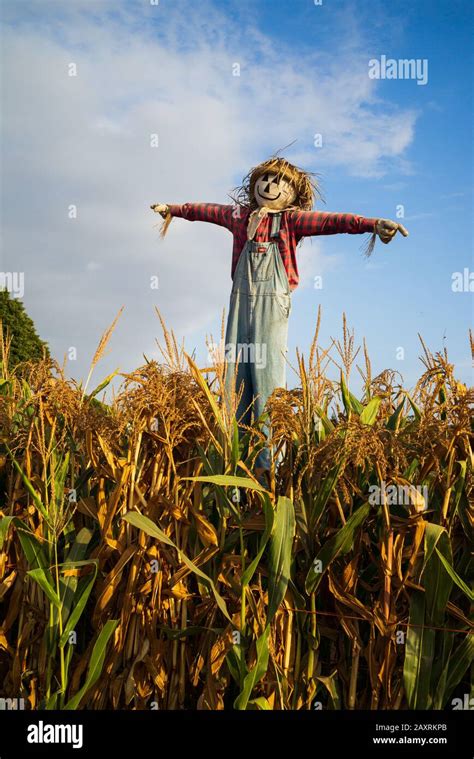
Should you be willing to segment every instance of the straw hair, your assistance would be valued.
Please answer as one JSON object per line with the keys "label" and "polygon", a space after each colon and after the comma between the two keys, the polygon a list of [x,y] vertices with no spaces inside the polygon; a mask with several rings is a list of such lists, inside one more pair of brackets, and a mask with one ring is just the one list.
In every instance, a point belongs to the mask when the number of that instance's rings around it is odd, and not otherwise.
{"label": "straw hair", "polygon": [[237,204],[255,210],[258,206],[254,193],[255,183],[266,172],[274,173],[278,179],[284,178],[291,183],[295,189],[297,195],[291,207],[303,210],[312,210],[316,196],[322,198],[315,174],[302,170],[282,157],[273,156],[257,166],[252,168],[244,178],[242,184],[235,188],[231,197]]}
{"label": "straw hair", "polygon": [[375,231],[374,231],[370,237],[367,242],[363,247],[363,252],[365,257],[369,258],[371,256],[375,246],[377,235]]}
{"label": "straw hair", "polygon": [[169,211],[164,219],[160,229],[160,236],[163,240],[168,230],[170,224],[173,218],[170,212]]}

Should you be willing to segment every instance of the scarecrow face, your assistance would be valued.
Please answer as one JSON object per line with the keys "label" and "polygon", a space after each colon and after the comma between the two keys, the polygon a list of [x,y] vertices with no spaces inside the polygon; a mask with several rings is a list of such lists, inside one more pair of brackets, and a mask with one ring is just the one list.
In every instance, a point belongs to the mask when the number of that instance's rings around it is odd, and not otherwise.
{"label": "scarecrow face", "polygon": [[266,172],[257,179],[254,189],[254,196],[258,205],[268,207],[272,209],[278,210],[286,208],[292,204],[295,199],[296,194],[292,184],[285,179],[269,172]]}

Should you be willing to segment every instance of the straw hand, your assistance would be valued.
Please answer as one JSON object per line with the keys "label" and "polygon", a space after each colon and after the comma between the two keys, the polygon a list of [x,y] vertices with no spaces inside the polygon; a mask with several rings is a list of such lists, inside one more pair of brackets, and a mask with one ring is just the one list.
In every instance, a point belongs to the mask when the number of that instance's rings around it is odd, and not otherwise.
{"label": "straw hand", "polygon": [[386,244],[390,242],[398,231],[405,237],[407,237],[409,233],[404,226],[391,220],[385,219],[379,219],[375,227],[375,231],[382,242]]}
{"label": "straw hand", "polygon": [[164,219],[166,218],[169,212],[169,206],[165,204],[154,204],[156,205],[151,205],[150,207],[155,213],[159,213]]}

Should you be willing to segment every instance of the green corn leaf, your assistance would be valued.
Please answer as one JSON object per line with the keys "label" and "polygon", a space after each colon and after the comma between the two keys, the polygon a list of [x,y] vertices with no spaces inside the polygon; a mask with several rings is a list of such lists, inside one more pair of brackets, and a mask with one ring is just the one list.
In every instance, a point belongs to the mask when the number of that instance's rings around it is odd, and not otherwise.
{"label": "green corn leaf", "polygon": [[336,669],[332,674],[328,676],[318,676],[314,679],[324,685],[328,692],[331,700],[332,709],[337,710],[341,710],[341,701],[338,686],[337,687],[338,673]]}
{"label": "green corn leaf", "polygon": [[413,483],[415,482],[415,475],[419,467],[419,460],[416,458],[414,458],[406,469],[403,474],[404,478]]}
{"label": "green corn leaf", "polygon": [[55,710],[57,709],[57,705],[59,694],[59,692],[56,692],[52,694],[48,700],[45,705],[45,709],[48,710]]}
{"label": "green corn leaf", "polygon": [[125,521],[136,527],[152,537],[157,539],[166,544],[176,548],[174,542],[153,522],[149,518],[138,512],[130,512],[123,517],[124,521]]}
{"label": "green corn leaf", "polygon": [[234,703],[234,708],[238,710],[244,710],[246,709],[254,687],[266,673],[268,667],[269,653],[268,640],[271,626],[267,625],[263,634],[258,639],[256,643],[256,661],[254,666],[245,677],[242,690]]}
{"label": "green corn leaf", "polygon": [[[92,530],[84,527],[78,533],[66,557],[66,562],[61,566],[80,566],[74,562],[81,562],[86,555],[87,549],[93,534]],[[62,607],[62,618],[64,624],[69,616],[78,584],[78,577],[74,576],[60,576],[60,596]]]}
{"label": "green corn leaf", "polygon": [[466,493],[465,483],[467,472],[468,459],[458,461],[459,467],[459,473],[454,484],[454,507],[452,511],[451,523],[456,514],[458,516],[468,539],[471,543],[472,535],[472,528],[470,520],[470,508]]}
{"label": "green corn leaf", "polygon": [[51,576],[42,568],[27,571],[27,575],[28,575],[37,582],[53,605],[59,610],[61,607],[61,601],[54,587]]}
{"label": "green corn leaf", "polygon": [[[70,665],[75,649],[75,645],[71,645],[66,648],[65,653],[64,659],[65,671],[65,682],[68,683],[69,669]],[[65,694],[61,692],[62,705],[64,704],[65,698]]]}
{"label": "green corn leaf", "polygon": [[232,447],[231,449],[232,465],[235,470],[240,459],[240,445],[239,430],[237,420],[234,418],[232,421]]}
{"label": "green corn leaf", "polygon": [[59,459],[55,468],[55,488],[57,492],[56,495],[63,499],[64,495],[64,485],[68,471],[70,456],[68,451],[64,457],[64,458]]}
{"label": "green corn leaf", "polygon": [[248,702],[248,706],[254,706],[259,710],[271,710],[271,707],[268,701],[265,697],[261,696]]}
{"label": "green corn leaf", "polygon": [[458,460],[459,468],[459,474],[455,481],[454,488],[454,507],[457,512],[461,496],[463,492],[467,471],[467,466],[468,462],[466,458],[465,460]]}
{"label": "green corn leaf", "polygon": [[438,555],[439,559],[447,573],[451,579],[465,594],[471,602],[474,602],[474,593],[464,581],[458,575],[445,555],[440,552],[436,546],[435,549]]}
{"label": "green corn leaf", "polygon": [[248,671],[245,665],[245,660],[242,665],[243,657],[243,647],[239,644],[235,644],[228,652],[226,656],[226,662],[230,673],[235,683],[240,687],[240,686]]}
{"label": "green corn leaf", "polygon": [[181,559],[186,566],[201,579],[206,586],[210,588],[216,600],[218,606],[226,618],[232,623],[225,601],[218,592],[212,579],[197,567],[176,545],[157,525],[144,515],[138,512],[131,512],[122,517],[125,521],[142,530],[147,534],[171,546],[177,550]]}
{"label": "green corn leaf", "polygon": [[17,524],[18,523],[26,528],[23,523],[20,519],[13,516],[5,516],[0,519],[0,550],[2,550],[7,536],[10,524],[15,523],[14,520],[17,520]]}
{"label": "green corn leaf", "polygon": [[356,413],[356,414],[360,415],[363,410],[363,406],[358,400],[348,389],[344,375],[341,370],[341,378],[340,383],[343,402],[346,412],[347,416],[350,417],[352,411]]}
{"label": "green corn leaf", "polygon": [[446,385],[444,384],[440,387],[439,394],[439,403],[442,408],[442,410],[440,416],[443,421],[446,420],[447,415],[446,412],[446,400],[447,402]]}
{"label": "green corn leaf", "polygon": [[268,566],[269,574],[267,626],[271,621],[285,595],[290,577],[293,538],[295,533],[295,518],[294,505],[289,498],[280,496],[276,505],[272,535],[270,540]]}
{"label": "green corn leaf", "polygon": [[17,517],[11,516],[7,516],[0,519],[0,551],[2,548],[10,525],[14,525],[17,530],[18,537],[29,566],[33,568],[42,568],[45,572],[49,571],[48,566],[49,566],[41,544],[37,537],[30,531],[23,521]]}
{"label": "green corn leaf", "polygon": [[407,397],[414,414],[416,420],[419,421],[421,418],[421,412],[417,405],[414,402],[408,393],[407,392],[406,397]]}
{"label": "green corn leaf", "polygon": [[446,706],[451,694],[461,681],[466,672],[469,668],[474,660],[474,634],[468,633],[462,642],[450,657],[446,667],[447,671],[446,676],[446,683],[443,696],[442,709]]}
{"label": "green corn leaf", "polygon": [[[433,523],[427,523],[425,529],[425,559],[420,580],[425,588],[425,593],[427,621],[436,626],[442,625],[452,586],[452,581],[444,569],[438,554],[452,561],[452,553],[449,537],[445,529]],[[438,552],[438,546],[442,550]]]}
{"label": "green corn leaf", "polygon": [[4,379],[0,379],[0,394],[3,395],[7,396],[11,394],[12,385],[11,381]]}
{"label": "green corn leaf", "polygon": [[226,427],[218,406],[215,397],[211,391],[204,377],[196,364],[190,356],[186,356],[188,362],[192,373],[196,381],[205,395],[219,427],[223,435],[227,437],[227,432]]}
{"label": "green corn leaf", "polygon": [[196,625],[181,629],[176,629],[163,625],[157,625],[158,629],[166,635],[169,640],[178,640],[182,638],[186,638],[208,632],[218,635],[222,634],[223,630],[222,628],[213,628]]}
{"label": "green corn leaf", "polygon": [[[230,510],[238,523],[241,517],[240,511],[233,503],[232,498],[228,497],[224,488],[214,483],[217,498],[219,514],[222,515],[226,510]],[[213,467],[204,449],[199,444],[195,444],[201,461],[203,465],[203,470],[206,474],[206,476],[215,476],[213,473]]]}
{"label": "green corn leaf", "polygon": [[267,494],[264,494],[263,506],[265,518],[265,528],[261,538],[258,551],[255,557],[243,573],[241,580],[242,587],[247,587],[249,584],[260,561],[273,529],[274,521],[274,511],[269,498]]}
{"label": "green corn leaf", "polygon": [[316,497],[312,505],[312,509],[310,515],[310,529],[314,529],[320,518],[324,510],[338,480],[341,469],[345,460],[341,460],[335,467],[333,467],[323,481]]}
{"label": "green corn leaf", "polygon": [[64,707],[65,710],[75,710],[86,693],[98,679],[102,671],[106,653],[108,641],[114,632],[120,620],[108,620],[105,624],[100,633],[94,646],[88,668],[86,679],[84,684],[81,688],[67,703]]}
{"label": "green corn leaf", "polygon": [[181,478],[184,480],[189,480],[199,482],[203,482],[218,485],[224,487],[239,487],[261,492],[268,492],[262,485],[249,478],[230,475],[206,475],[208,476],[189,477]]}
{"label": "green corn leaf", "polygon": [[315,408],[317,414],[321,420],[324,430],[328,435],[335,429],[334,424],[330,421],[325,412],[322,408],[316,405]]}
{"label": "green corn leaf", "polygon": [[[358,508],[352,515],[343,527],[332,537],[323,546],[315,558],[308,572],[305,583],[305,589],[308,595],[315,591],[319,585],[325,572],[335,558],[341,553],[346,553],[351,547],[353,543],[355,531],[360,527],[367,517],[370,511],[370,504],[366,503]],[[322,565],[322,572],[317,571],[319,560]]]}
{"label": "green corn leaf", "polygon": [[386,424],[387,429],[395,431],[398,427],[398,423],[404,407],[405,403],[405,399],[403,399],[399,405],[389,418]]}
{"label": "green corn leaf", "polygon": [[372,427],[375,422],[382,398],[378,397],[374,397],[363,409],[360,414],[360,421],[364,424],[366,424]]}
{"label": "green corn leaf", "polygon": [[413,590],[410,602],[409,626],[407,631],[403,675],[405,692],[409,709],[430,709],[430,679],[434,653],[435,631],[425,626],[425,597],[423,592]]}
{"label": "green corn leaf", "polygon": [[8,446],[6,446],[9,453],[12,459],[14,466],[18,472],[21,476],[26,488],[30,494],[32,498],[35,505],[38,509],[46,521],[48,521],[48,514],[46,509],[43,504],[39,494],[37,492],[28,478],[14,457]]}
{"label": "green corn leaf", "polygon": [[472,541],[472,528],[470,514],[470,506],[468,497],[464,489],[462,489],[460,495],[457,508],[457,515],[458,515],[465,534],[468,539],[469,543]]}
{"label": "green corn leaf", "polygon": [[349,391],[349,399],[351,407],[354,412],[358,414],[362,413],[364,407],[363,406],[361,402]]}
{"label": "green corn leaf", "polygon": [[93,564],[94,570],[91,577],[86,576],[80,580],[73,598],[72,610],[65,626],[59,642],[59,647],[64,647],[68,641],[70,633],[73,631],[84,610],[96,579],[98,568],[98,560],[91,560],[69,563],[67,566],[71,568],[84,565]]}
{"label": "green corn leaf", "polygon": [[454,639],[454,633],[446,631],[441,637],[438,636],[436,643],[435,658],[432,672],[431,683],[431,690],[433,694],[433,698],[432,709],[439,710],[443,708],[444,702],[444,696],[446,688],[448,671],[451,657]]}
{"label": "green corn leaf", "polygon": [[116,369],[115,371],[110,374],[90,393],[86,395],[86,399],[90,400],[96,396],[109,385],[112,380],[118,373],[120,369]]}
{"label": "green corn leaf", "polygon": [[351,410],[350,400],[349,397],[349,393],[343,373],[341,372],[341,377],[340,384],[342,397],[344,406],[347,416],[350,416]]}

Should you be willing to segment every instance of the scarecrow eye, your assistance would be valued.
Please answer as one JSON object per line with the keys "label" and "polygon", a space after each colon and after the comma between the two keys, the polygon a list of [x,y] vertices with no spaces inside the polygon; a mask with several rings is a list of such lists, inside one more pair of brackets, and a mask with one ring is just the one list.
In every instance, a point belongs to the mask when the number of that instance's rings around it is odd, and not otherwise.
{"label": "scarecrow eye", "polygon": [[269,175],[267,172],[264,176],[263,174],[262,181],[264,182],[268,182],[268,179]]}

